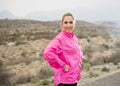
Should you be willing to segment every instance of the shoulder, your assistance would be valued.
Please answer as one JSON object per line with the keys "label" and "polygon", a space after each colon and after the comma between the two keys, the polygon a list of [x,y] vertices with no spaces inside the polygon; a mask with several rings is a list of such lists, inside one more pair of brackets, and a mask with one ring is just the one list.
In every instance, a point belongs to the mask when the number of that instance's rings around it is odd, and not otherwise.
{"label": "shoulder", "polygon": [[53,45],[57,45],[62,44],[62,42],[63,38],[62,33],[59,33],[58,35],[51,40],[50,45],[52,44]]}
{"label": "shoulder", "polygon": [[78,39],[76,35],[74,35],[74,38],[77,42],[78,40]]}
{"label": "shoulder", "polygon": [[58,41],[64,40],[64,36],[62,32],[61,32],[53,39],[58,40],[60,40]]}

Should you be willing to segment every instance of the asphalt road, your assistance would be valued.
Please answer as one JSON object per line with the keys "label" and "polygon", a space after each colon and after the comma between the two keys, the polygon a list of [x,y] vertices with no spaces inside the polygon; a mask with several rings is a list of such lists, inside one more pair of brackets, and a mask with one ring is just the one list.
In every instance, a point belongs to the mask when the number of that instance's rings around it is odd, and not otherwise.
{"label": "asphalt road", "polygon": [[108,76],[98,79],[89,83],[87,83],[83,85],[78,85],[81,86],[120,86],[120,71],[118,72],[117,72]]}

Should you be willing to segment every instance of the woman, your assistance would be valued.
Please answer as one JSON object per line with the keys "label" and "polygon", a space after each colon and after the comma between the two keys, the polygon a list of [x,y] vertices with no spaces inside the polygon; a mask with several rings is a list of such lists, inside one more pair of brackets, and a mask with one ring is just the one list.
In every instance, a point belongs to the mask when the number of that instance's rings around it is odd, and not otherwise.
{"label": "woman", "polygon": [[77,82],[80,80],[81,76],[81,72],[82,58],[83,55],[81,50],[81,46],[76,36],[74,35],[73,30],[73,29],[75,25],[75,21],[73,15],[71,13],[67,13],[63,15],[62,20],[62,25],[63,29],[62,30],[53,40],[47,47],[44,52],[44,56],[45,60],[47,60],[51,67],[52,66],[54,69],[54,80],[55,86],[77,86]]}

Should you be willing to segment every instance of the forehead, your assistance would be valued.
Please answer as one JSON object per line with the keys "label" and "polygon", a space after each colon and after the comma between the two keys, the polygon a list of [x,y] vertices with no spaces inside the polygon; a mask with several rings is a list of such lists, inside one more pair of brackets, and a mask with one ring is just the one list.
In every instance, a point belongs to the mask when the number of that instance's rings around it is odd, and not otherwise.
{"label": "forehead", "polygon": [[67,21],[72,20],[73,20],[73,17],[71,16],[65,16],[64,19],[64,21],[69,20]]}

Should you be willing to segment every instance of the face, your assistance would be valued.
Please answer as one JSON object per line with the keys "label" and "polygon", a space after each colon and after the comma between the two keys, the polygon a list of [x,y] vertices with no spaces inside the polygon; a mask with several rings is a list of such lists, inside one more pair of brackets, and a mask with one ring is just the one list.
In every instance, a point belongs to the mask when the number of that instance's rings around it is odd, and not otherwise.
{"label": "face", "polygon": [[72,32],[75,25],[75,23],[72,17],[70,16],[65,16],[63,22],[62,20],[62,25],[65,30],[69,32]]}

